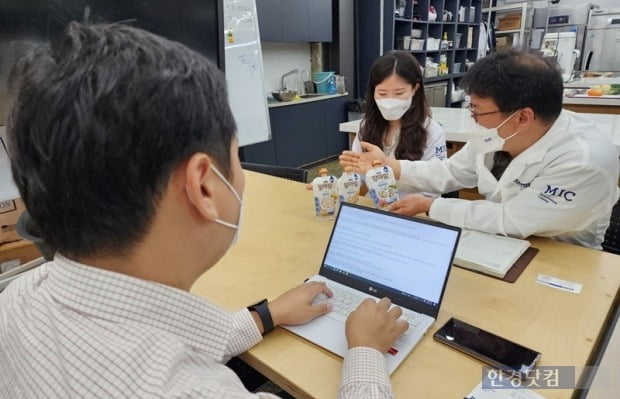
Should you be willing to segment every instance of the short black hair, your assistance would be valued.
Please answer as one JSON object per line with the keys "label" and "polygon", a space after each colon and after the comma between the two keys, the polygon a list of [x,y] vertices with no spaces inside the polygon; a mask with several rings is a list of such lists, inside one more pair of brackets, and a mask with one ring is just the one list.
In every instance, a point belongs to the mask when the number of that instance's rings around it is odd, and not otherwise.
{"label": "short black hair", "polygon": [[16,63],[9,77],[11,98],[7,128],[13,176],[28,210],[46,242],[65,256],[78,257],[127,254],[149,232],[156,210],[174,169],[192,155],[200,152],[208,154],[227,177],[230,173],[230,147],[236,133],[236,126],[229,106],[224,75],[215,65],[198,53],[180,44],[124,24],[85,24],[71,22],[58,41],[51,45],[42,45]]}
{"label": "short black hair", "polygon": [[460,86],[467,92],[483,98],[491,98],[503,112],[508,113],[527,107],[531,108],[539,119],[545,122],[553,121],[560,113],[562,109],[563,83],[561,73],[554,64],[534,53],[509,49],[501,49],[477,61],[467,72],[460,82]]}

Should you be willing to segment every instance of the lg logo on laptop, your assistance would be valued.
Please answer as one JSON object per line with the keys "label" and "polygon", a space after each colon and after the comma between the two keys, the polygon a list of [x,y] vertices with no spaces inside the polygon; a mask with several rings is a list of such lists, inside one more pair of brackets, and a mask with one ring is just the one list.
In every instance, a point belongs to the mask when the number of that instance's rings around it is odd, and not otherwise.
{"label": "lg logo on laptop", "polygon": [[372,292],[373,293],[377,293],[378,291],[377,289],[371,286],[369,288],[368,286],[368,291]]}

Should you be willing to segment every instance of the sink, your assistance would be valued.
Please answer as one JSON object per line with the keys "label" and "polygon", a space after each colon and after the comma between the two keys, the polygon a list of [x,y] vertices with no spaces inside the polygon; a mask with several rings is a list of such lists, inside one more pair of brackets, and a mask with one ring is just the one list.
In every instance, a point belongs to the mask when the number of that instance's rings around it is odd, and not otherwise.
{"label": "sink", "polygon": [[327,94],[319,93],[307,93],[299,96],[302,98],[314,98],[324,96]]}

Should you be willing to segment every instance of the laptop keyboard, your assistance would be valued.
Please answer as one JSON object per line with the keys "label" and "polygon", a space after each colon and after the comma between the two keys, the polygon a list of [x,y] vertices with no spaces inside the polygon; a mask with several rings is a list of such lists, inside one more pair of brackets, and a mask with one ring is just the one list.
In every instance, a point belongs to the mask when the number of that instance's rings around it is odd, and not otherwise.
{"label": "laptop keyboard", "polygon": [[[369,297],[354,290],[348,290],[333,284],[327,284],[328,288],[333,292],[333,297],[329,298],[323,294],[319,294],[313,301],[313,303],[330,303],[332,306],[332,311],[329,315],[338,319],[344,322],[348,317],[350,313],[356,309],[362,301]],[[409,311],[407,314],[403,313],[400,318],[406,320],[409,324],[409,328],[402,334],[400,338],[407,337],[417,327],[420,322],[419,316],[415,312]]]}

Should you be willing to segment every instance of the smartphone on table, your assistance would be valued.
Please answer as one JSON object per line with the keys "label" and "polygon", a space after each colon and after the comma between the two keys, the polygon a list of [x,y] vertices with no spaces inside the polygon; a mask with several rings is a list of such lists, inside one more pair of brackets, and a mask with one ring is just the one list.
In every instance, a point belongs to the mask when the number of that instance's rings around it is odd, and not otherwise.
{"label": "smartphone on table", "polygon": [[455,318],[452,318],[434,334],[434,339],[490,365],[519,377],[527,376],[529,371],[533,369],[540,358],[541,353],[464,322]]}

